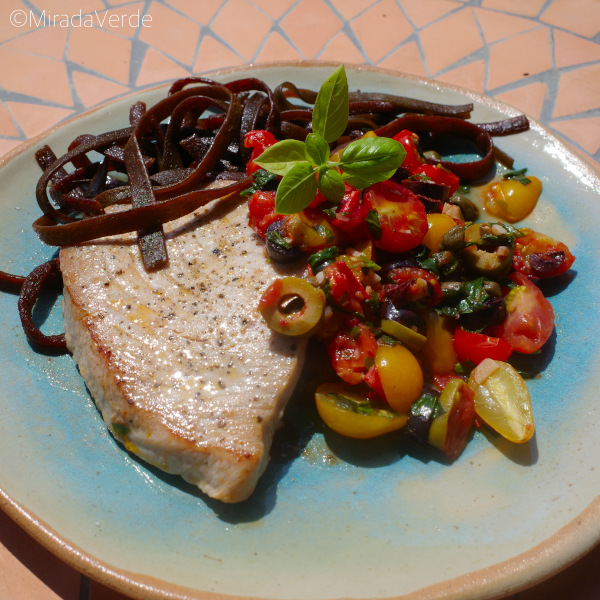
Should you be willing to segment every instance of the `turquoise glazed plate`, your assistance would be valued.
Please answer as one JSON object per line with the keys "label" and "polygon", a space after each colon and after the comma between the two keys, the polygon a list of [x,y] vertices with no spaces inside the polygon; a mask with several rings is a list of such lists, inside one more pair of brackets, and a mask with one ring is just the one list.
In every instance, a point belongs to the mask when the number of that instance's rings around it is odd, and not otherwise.
{"label": "turquoise glazed plate", "polygon": [[[77,569],[137,599],[369,599],[442,600],[493,599],[523,589],[555,573],[587,552],[600,540],[600,449],[597,432],[600,425],[600,335],[597,268],[600,263],[600,181],[598,173],[540,125],[533,123],[529,132],[497,139],[498,146],[543,181],[544,191],[533,216],[522,223],[566,242],[577,258],[569,275],[544,288],[557,314],[555,334],[537,361],[542,373],[530,383],[537,433],[529,444],[515,446],[478,431],[459,460],[448,466],[434,454],[399,440],[348,444],[318,429],[303,439],[302,453],[294,459],[273,461],[251,499],[237,506],[211,501],[176,477],[169,477],[137,461],[111,438],[70,356],[35,353],[20,330],[15,296],[0,294],[1,357],[0,384],[0,506],[38,540]],[[12,153],[0,164],[0,201],[2,206],[1,269],[24,274],[53,255],[54,250],[39,244],[30,225],[39,214],[33,193],[39,174],[33,151],[46,142],[59,154],[80,133],[98,133],[127,126],[130,103],[139,99],[151,105],[166,95],[166,87],[114,102],[63,125]],[[494,121],[517,114],[512,108],[464,90],[373,68],[347,68],[351,89],[383,91],[446,103],[475,102],[474,122]],[[274,86],[286,79],[316,90],[335,65],[304,63],[262,66],[218,73],[213,77],[225,81],[251,75]],[[59,303],[38,307],[46,331],[62,330]],[[301,398],[291,405],[291,417],[303,428],[309,418],[300,410]]]}

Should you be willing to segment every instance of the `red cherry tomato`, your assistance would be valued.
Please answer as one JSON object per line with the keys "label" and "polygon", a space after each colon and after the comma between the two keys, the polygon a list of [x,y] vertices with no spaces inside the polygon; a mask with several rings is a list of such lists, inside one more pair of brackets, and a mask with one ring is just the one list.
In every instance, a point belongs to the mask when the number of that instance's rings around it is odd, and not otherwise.
{"label": "red cherry tomato", "polygon": [[266,234],[266,230],[270,224],[285,217],[275,212],[275,191],[258,191],[251,195],[248,203],[249,219],[249,226],[253,229],[264,239]]}
{"label": "red cherry tomato", "polygon": [[252,148],[251,157],[246,166],[246,171],[247,175],[250,175],[261,168],[253,162],[254,160],[260,156],[264,150],[277,142],[276,138],[269,131],[263,130],[252,130],[245,135],[244,140],[244,146],[248,148]]}
{"label": "red cherry tomato", "polygon": [[507,360],[512,353],[513,349],[504,339],[490,336],[480,333],[466,331],[458,326],[454,334],[453,345],[455,350],[461,362],[469,360],[476,365],[485,359],[488,358],[503,362]]}
{"label": "red cherry tomato", "polygon": [[518,287],[511,289],[506,297],[507,317],[502,324],[494,328],[494,334],[506,341],[517,352],[528,354],[538,351],[550,337],[554,328],[554,313],[551,305],[536,285],[520,272],[511,273],[510,278]]}
{"label": "red cherry tomato", "polygon": [[521,228],[521,232],[526,234],[516,239],[513,260],[513,267],[523,275],[543,278],[557,276],[567,271],[572,265],[575,259],[566,245],[550,237],[527,228]]}
{"label": "red cherry tomato", "polygon": [[332,221],[332,225],[345,233],[348,238],[353,242],[365,240],[369,238],[369,232],[365,221],[368,211],[368,207],[363,203],[360,191],[346,184],[346,192],[342,201],[336,211],[335,217]]}
{"label": "red cherry tomato", "polygon": [[377,214],[380,227],[380,231],[372,235],[374,245],[382,250],[390,252],[405,252],[414,248],[420,244],[428,230],[427,214],[424,206],[413,192],[402,186],[390,181],[386,181],[372,186],[366,190],[363,200],[368,210]]}
{"label": "red cherry tomato", "polygon": [[444,185],[448,187],[450,196],[456,192],[460,184],[460,178],[439,164],[434,165],[430,164],[423,164],[410,173],[413,175],[423,175],[434,183]]}
{"label": "red cherry tomato", "polygon": [[377,348],[376,339],[371,329],[366,325],[357,321],[353,326],[351,321],[350,326],[337,332],[327,344],[327,349],[334,369],[339,377],[344,381],[350,384],[357,384],[362,382],[365,374],[372,364]]}
{"label": "red cherry tomato", "polygon": [[404,148],[406,152],[406,156],[401,166],[406,169],[411,173],[424,163],[419,147],[419,140],[418,135],[408,130],[402,130],[391,138],[400,143]]}

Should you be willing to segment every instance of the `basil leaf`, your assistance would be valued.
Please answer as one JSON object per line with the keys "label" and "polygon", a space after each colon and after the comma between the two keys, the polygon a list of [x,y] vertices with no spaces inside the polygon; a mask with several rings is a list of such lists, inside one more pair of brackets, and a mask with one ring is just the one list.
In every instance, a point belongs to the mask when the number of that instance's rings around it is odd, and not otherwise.
{"label": "basil leaf", "polygon": [[327,79],[322,85],[315,101],[312,118],[312,131],[321,136],[329,143],[336,141],[344,132],[347,126],[349,114],[348,84],[344,66],[340,65]]}
{"label": "basil leaf", "polygon": [[305,141],[306,148],[305,146],[306,159],[313,162],[315,165],[320,166],[325,164],[329,157],[330,150],[329,145],[323,137],[314,133],[309,133]]}
{"label": "basil leaf", "polygon": [[306,161],[305,144],[298,140],[289,139],[280,141],[264,150],[264,151],[254,162],[264,169],[278,175],[286,175],[289,170],[297,163]]}
{"label": "basil leaf", "polygon": [[356,189],[365,189],[376,183],[384,181],[391,178],[396,173],[396,169],[388,172],[371,175],[365,172],[365,173],[358,176],[350,175],[342,173],[343,180]]}
{"label": "basil leaf", "polygon": [[366,178],[373,183],[384,180],[379,177],[385,174],[385,179],[389,178],[389,173],[394,172],[400,167],[406,155],[406,151],[398,141],[384,137],[372,137],[355,140],[347,145],[342,152],[339,164],[343,171],[350,176]]}
{"label": "basil leaf", "polygon": [[329,201],[336,203],[340,203],[344,197],[345,191],[345,185],[341,174],[336,169],[330,168],[323,168],[319,170],[318,188]]}
{"label": "basil leaf", "polygon": [[275,209],[278,214],[293,214],[301,211],[308,206],[315,196],[317,192],[317,186],[316,171],[310,163],[305,161],[296,163],[284,176],[279,185],[276,195]]}

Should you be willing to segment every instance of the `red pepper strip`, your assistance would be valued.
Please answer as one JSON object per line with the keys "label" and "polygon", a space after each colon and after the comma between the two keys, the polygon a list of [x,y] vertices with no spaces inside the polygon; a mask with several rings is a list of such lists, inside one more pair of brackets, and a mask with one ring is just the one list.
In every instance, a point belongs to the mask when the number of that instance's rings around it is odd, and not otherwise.
{"label": "red pepper strip", "polygon": [[438,116],[405,115],[374,131],[377,135],[390,137],[405,129],[420,135],[431,133],[435,139],[435,134],[450,134],[459,136],[470,140],[476,145],[483,157],[478,160],[466,163],[458,163],[447,161],[437,161],[432,159],[427,161],[431,164],[439,163],[461,179],[470,180],[477,179],[486,175],[494,163],[493,144],[490,134],[477,125],[461,119],[450,117]]}
{"label": "red pepper strip", "polygon": [[62,349],[66,349],[65,333],[61,334],[48,336],[42,333],[33,321],[32,313],[35,305],[40,295],[46,284],[57,278],[60,274],[60,267],[58,259],[53,259],[38,266],[26,277],[21,288],[18,304],[19,313],[22,325],[26,335],[30,342],[38,346],[46,348]]}

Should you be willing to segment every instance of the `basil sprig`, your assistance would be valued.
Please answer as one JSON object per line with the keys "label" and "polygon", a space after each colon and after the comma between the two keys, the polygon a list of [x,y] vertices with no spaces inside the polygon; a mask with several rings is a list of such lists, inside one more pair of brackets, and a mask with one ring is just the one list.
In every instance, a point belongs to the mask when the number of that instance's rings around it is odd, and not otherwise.
{"label": "basil sprig", "polygon": [[356,188],[361,189],[390,178],[402,163],[406,154],[402,145],[394,139],[383,137],[358,138],[345,146],[338,160],[330,160],[330,145],[342,136],[347,126],[349,113],[348,86],[344,65],[340,65],[326,80],[321,87],[316,98],[312,116],[312,131],[303,142],[296,140],[282,140],[266,149],[254,162],[264,169],[283,177],[278,187],[276,197],[276,212],[280,214],[291,214],[299,212],[308,206],[319,190],[330,202],[339,203],[344,195],[346,182]]}

